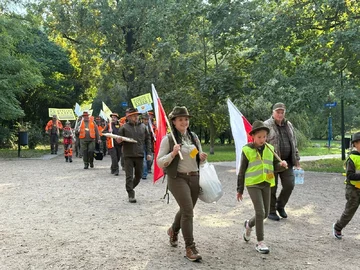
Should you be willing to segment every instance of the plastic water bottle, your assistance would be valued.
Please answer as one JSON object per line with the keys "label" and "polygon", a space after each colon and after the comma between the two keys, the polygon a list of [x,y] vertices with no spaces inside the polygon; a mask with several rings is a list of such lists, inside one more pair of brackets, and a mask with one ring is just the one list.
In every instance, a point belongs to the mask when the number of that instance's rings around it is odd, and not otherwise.
{"label": "plastic water bottle", "polygon": [[295,179],[295,184],[303,184],[304,182],[304,170],[301,168],[297,169],[294,169]]}

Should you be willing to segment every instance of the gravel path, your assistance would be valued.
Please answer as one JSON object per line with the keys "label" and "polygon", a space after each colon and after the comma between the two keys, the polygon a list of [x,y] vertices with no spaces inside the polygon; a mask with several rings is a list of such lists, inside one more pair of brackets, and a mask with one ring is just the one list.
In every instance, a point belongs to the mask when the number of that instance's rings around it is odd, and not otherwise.
{"label": "gravel path", "polygon": [[81,159],[75,158],[73,163],[65,163],[64,158],[60,156],[48,156],[43,159],[28,159],[0,160],[0,269],[8,270],[19,269],[200,269],[359,269],[360,231],[360,213],[357,213],[344,231],[345,237],[340,241],[332,237],[332,224],[340,215],[345,205],[343,177],[339,174],[329,174],[305,172],[305,184],[296,186],[287,208],[289,218],[277,222],[265,220],[265,240],[271,250],[269,255],[258,254],[254,249],[255,234],[249,243],[245,243],[241,237],[243,221],[254,215],[250,197],[245,193],[244,201],[239,204],[236,200],[236,182],[235,169],[225,164],[216,164],[216,168],[226,194],[215,204],[207,204],[199,201],[195,209],[194,230],[195,240],[204,260],[200,263],[192,263],[184,258],[184,243],[180,235],[179,248],[170,248],[166,232],[178,207],[172,196],[168,205],[163,198],[166,185],[160,181],[154,185],[151,180],[143,180],[136,189],[137,204],[130,204],[127,200],[123,171],[117,177],[109,173],[110,159],[107,155],[102,161],[96,161],[94,169],[84,170]]}

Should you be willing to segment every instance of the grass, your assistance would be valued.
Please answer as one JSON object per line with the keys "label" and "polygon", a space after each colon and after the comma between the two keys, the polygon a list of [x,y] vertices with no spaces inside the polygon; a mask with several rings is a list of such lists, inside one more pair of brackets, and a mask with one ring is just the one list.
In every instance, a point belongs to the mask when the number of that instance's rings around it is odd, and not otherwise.
{"label": "grass", "polygon": [[[50,154],[50,146],[39,146],[35,148],[37,149],[30,149],[27,147],[21,147],[20,150],[20,157],[23,158],[39,158],[46,154]],[[18,149],[0,149],[0,158],[17,158],[19,157],[19,153]]]}
{"label": "grass", "polygon": [[344,165],[344,161],[339,158],[340,159],[325,159],[314,161],[301,162],[301,167],[306,171],[324,172],[331,173],[343,173],[345,172]]}
{"label": "grass", "polygon": [[[311,161],[301,162],[301,167],[306,171],[324,172],[335,173],[344,173],[343,163],[345,162],[340,159],[324,159],[315,161]],[[214,149],[215,154],[210,156],[210,145],[203,145],[203,151],[208,153],[208,161],[211,162],[232,161],[236,161],[235,149],[235,145],[215,145]],[[340,143],[332,143],[331,148],[325,147],[324,141],[316,141],[312,142],[312,146],[304,148],[300,152],[300,156],[315,156],[333,154],[341,154]]]}

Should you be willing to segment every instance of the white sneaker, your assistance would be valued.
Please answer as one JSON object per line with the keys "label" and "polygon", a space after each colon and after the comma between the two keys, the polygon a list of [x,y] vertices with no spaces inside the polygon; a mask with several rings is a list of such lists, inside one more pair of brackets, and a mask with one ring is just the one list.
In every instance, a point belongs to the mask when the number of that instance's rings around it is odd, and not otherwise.
{"label": "white sneaker", "polygon": [[267,254],[269,253],[269,249],[265,244],[265,243],[261,241],[262,242],[259,242],[257,243],[255,248],[258,252],[263,254]]}
{"label": "white sneaker", "polygon": [[244,225],[243,239],[247,242],[250,240],[251,232],[252,230],[249,225],[249,220],[245,220]]}

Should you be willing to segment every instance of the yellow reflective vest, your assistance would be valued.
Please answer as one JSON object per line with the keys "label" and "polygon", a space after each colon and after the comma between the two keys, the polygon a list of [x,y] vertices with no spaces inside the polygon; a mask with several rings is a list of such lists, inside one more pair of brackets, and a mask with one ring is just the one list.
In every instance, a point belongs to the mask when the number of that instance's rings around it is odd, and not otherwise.
{"label": "yellow reflective vest", "polygon": [[[353,162],[354,163],[356,172],[354,173],[360,173],[360,155],[358,155],[350,154],[349,157]],[[360,188],[360,181],[356,181],[349,179],[348,179],[350,183],[351,184],[355,186],[356,188]]]}
{"label": "yellow reflective vest", "polygon": [[[257,149],[252,148],[248,146],[244,146],[242,150],[249,162],[248,167],[245,173],[245,186],[249,186],[261,183],[265,181],[269,183],[271,187],[275,186],[275,181],[273,161],[274,156],[272,152],[266,146],[263,151],[262,157]],[[269,144],[273,151],[274,150],[273,146]]]}

